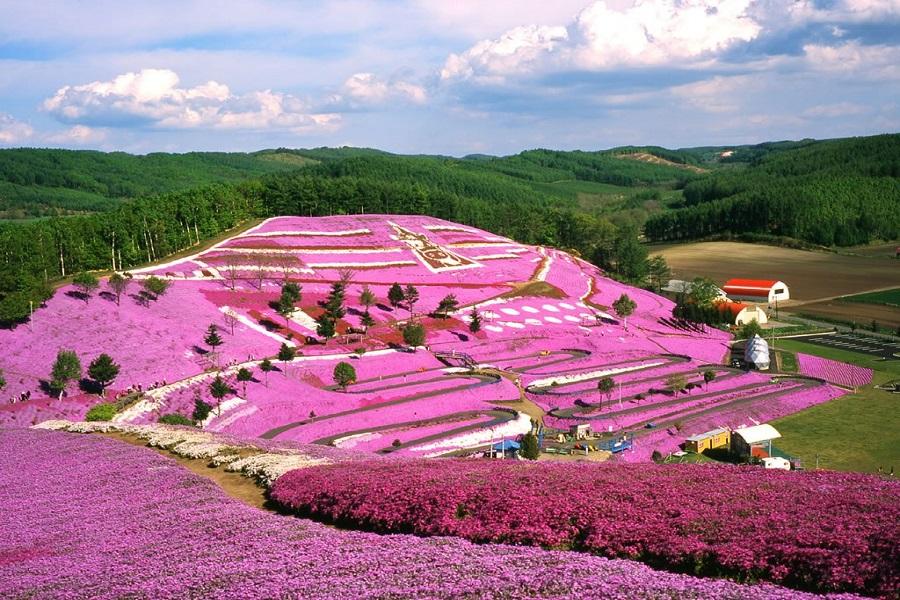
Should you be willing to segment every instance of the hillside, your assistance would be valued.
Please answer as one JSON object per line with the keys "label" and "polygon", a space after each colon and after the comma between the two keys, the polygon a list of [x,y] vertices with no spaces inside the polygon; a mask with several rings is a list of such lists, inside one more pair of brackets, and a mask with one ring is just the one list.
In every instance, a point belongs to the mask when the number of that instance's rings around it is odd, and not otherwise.
{"label": "hillside", "polygon": [[722,170],[702,179],[690,182],[684,188],[685,207],[675,211],[653,215],[647,220],[645,233],[653,241],[699,238],[710,234],[750,232],[795,238],[816,244],[846,246],[896,238],[900,229],[900,134],[789,145],[785,149],[768,147],[754,155],[746,169]]}
{"label": "hillside", "polygon": [[22,148],[0,151],[0,219],[15,219],[95,212],[114,209],[120,200],[149,196],[197,187],[213,183],[236,182],[274,172],[297,168],[316,161],[312,158],[276,151],[268,151],[254,154],[240,153],[205,153],[132,155],[120,152],[108,153],[97,152]]}

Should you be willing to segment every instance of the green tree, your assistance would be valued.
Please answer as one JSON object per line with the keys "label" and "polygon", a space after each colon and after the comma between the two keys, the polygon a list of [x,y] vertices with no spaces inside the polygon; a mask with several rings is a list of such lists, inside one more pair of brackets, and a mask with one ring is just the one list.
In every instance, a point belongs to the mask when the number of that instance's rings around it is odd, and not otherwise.
{"label": "green tree", "polygon": [[611,395],[615,385],[615,383],[612,377],[607,376],[601,378],[598,382],[598,391],[606,395],[608,403],[610,401]]}
{"label": "green tree", "polygon": [[537,460],[540,454],[539,442],[537,437],[533,432],[528,432],[522,437],[520,449],[520,453],[522,457],[528,460]]}
{"label": "green tree", "polygon": [[401,306],[405,298],[403,289],[399,283],[395,283],[389,288],[388,295],[388,300],[390,304],[393,308],[397,308]]}
{"label": "green tree", "polygon": [[648,269],[647,250],[639,241],[636,227],[621,227],[614,244],[614,250],[616,261],[615,273],[623,279],[638,285],[642,284],[647,275]]}
{"label": "green tree", "polygon": [[474,333],[478,333],[481,329],[481,316],[473,306],[471,313],[471,319],[469,324],[469,328],[470,332]]}
{"label": "green tree", "polygon": [[680,392],[684,391],[687,385],[686,377],[682,374],[674,374],[666,378],[666,387],[669,391],[673,392],[676,397]]}
{"label": "green tree", "polygon": [[120,367],[113,360],[108,354],[102,353],[89,364],[88,371],[89,377],[99,385],[101,389],[100,393],[101,397],[104,395],[105,389],[111,382],[115,380],[120,371]]}
{"label": "green tree", "polygon": [[4,371],[0,368],[0,391],[1,391],[6,387],[7,383],[7,382],[4,375]]}
{"label": "green tree", "polygon": [[711,370],[705,370],[703,373],[703,379],[706,386],[713,381],[716,377],[715,371]]}
{"label": "green tree", "polygon": [[265,384],[268,389],[268,374],[275,368],[271,361],[267,358],[260,362],[259,367],[261,371],[265,374]]}
{"label": "green tree", "polygon": [[291,295],[285,294],[283,291],[277,303],[275,309],[277,313],[285,319],[285,329],[288,329],[289,325],[289,317],[294,313],[295,309],[294,301]]}
{"label": "green tree", "polygon": [[402,330],[404,342],[414,349],[425,344],[426,332],[424,325],[417,323],[408,323]]}
{"label": "green tree", "polygon": [[375,295],[369,287],[366,284],[361,291],[359,300],[360,304],[364,306],[367,312],[376,303],[376,299]]}
{"label": "green tree", "polygon": [[210,324],[206,332],[204,339],[205,344],[211,348],[210,352],[213,356],[216,364],[218,367],[218,354],[217,350],[224,342],[220,335],[218,333],[218,327],[214,324]]}
{"label": "green tree", "polygon": [[296,354],[296,349],[293,347],[285,343],[282,343],[279,350],[278,355],[278,360],[282,361],[284,369],[285,376],[287,376],[286,369],[287,363],[291,361],[295,358]]}
{"label": "green tree", "polygon": [[617,300],[613,302],[613,308],[617,315],[618,316],[624,319],[624,326],[627,330],[627,317],[632,315],[637,306],[636,302],[631,299],[627,294],[623,293]]}
{"label": "green tree", "polygon": [[368,309],[363,313],[361,319],[361,323],[364,328],[368,331],[368,329],[375,325],[375,321],[371,315]]}
{"label": "green tree", "polygon": [[334,367],[333,374],[333,381],[345,391],[346,391],[347,386],[356,381],[357,376],[354,368],[349,362],[340,362]]}
{"label": "green tree", "polygon": [[82,369],[80,361],[75,351],[70,350],[60,349],[51,370],[50,385],[51,389],[58,392],[60,400],[68,383],[81,377]]}
{"label": "green tree", "polygon": [[131,279],[125,277],[118,273],[114,273],[108,280],[107,285],[115,296],[117,305],[120,305],[121,296],[126,292],[128,287],[131,283]]}
{"label": "green tree", "polygon": [[99,286],[99,282],[97,278],[93,273],[87,272],[80,272],[73,277],[73,284],[81,293],[86,304],[90,298],[90,296]]}
{"label": "green tree", "polygon": [[755,318],[749,322],[743,325],[740,331],[740,338],[748,340],[755,335],[763,336],[763,329]]}
{"label": "green tree", "polygon": [[415,305],[418,301],[420,296],[418,291],[412,284],[408,284],[404,291],[404,299],[407,305],[407,309],[412,317]]}
{"label": "green tree", "polygon": [[237,381],[242,383],[243,389],[243,397],[246,401],[247,397],[247,382],[251,381],[253,378],[252,372],[248,368],[241,367],[237,373]]}
{"label": "green tree", "polygon": [[655,293],[659,293],[661,289],[668,281],[671,276],[671,271],[665,259],[662,255],[654,255],[649,260],[647,264],[650,283],[652,289]]}
{"label": "green tree", "polygon": [[326,340],[332,338],[336,335],[336,326],[335,321],[331,318],[327,312],[320,315],[316,320],[317,326],[316,330],[318,335]]}
{"label": "green tree", "polygon": [[212,406],[199,398],[195,398],[192,416],[195,422],[202,422],[209,416]]}
{"label": "green tree", "polygon": [[459,306],[458,300],[454,294],[449,294],[442,299],[441,299],[435,311],[435,313],[443,318],[447,317],[449,313],[454,312]]}
{"label": "green tree", "polygon": [[290,299],[293,304],[300,302],[302,295],[302,286],[293,282],[287,282],[282,285],[281,291],[281,295]]}
{"label": "green tree", "polygon": [[689,302],[700,308],[709,307],[719,296],[719,290],[715,283],[710,279],[701,277],[697,277],[691,281],[687,297]]}
{"label": "green tree", "polygon": [[220,414],[221,401],[225,398],[224,397],[231,393],[231,389],[224,379],[219,375],[217,375],[211,384],[209,390],[211,395],[216,401],[217,413]]}
{"label": "green tree", "polygon": [[147,294],[148,294],[153,298],[158,298],[165,294],[169,287],[170,283],[165,280],[155,276],[151,276],[142,281],[142,286]]}

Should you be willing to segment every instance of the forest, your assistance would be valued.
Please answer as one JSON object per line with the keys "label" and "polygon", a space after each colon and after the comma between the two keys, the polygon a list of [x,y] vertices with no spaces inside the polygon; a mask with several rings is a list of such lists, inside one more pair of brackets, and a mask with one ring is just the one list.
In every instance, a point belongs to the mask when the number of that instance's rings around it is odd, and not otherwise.
{"label": "forest", "polygon": [[650,215],[645,225],[646,238],[655,241],[693,239],[719,233],[758,233],[789,237],[824,246],[846,246],[896,238],[900,229],[900,135],[895,134],[793,145],[787,145],[786,149],[743,153],[752,157],[744,169],[722,169],[706,177],[687,183],[684,188],[684,208]]}
{"label": "forest", "polygon": [[[726,164],[718,148],[677,150],[625,147],[602,152],[529,151],[510,157],[401,156],[363,148],[276,149],[249,154],[192,153],[133,156],[128,154],[24,149],[0,151],[0,210],[26,210],[8,199],[12,187],[24,202],[68,216],[0,222],[0,324],[11,325],[26,319],[31,307],[51,296],[53,283],[85,270],[127,270],[191,248],[250,219],[279,215],[317,216],[362,213],[427,214],[497,232],[525,243],[548,245],[574,251],[624,280],[642,285],[654,267],[640,241],[641,229],[648,240],[681,240],[728,232],[768,233],[828,245],[848,245],[896,237],[900,226],[900,135],[816,142],[778,143],[736,148]],[[584,191],[608,190],[613,202],[583,202]],[[633,159],[637,154],[665,159],[658,163]]]}

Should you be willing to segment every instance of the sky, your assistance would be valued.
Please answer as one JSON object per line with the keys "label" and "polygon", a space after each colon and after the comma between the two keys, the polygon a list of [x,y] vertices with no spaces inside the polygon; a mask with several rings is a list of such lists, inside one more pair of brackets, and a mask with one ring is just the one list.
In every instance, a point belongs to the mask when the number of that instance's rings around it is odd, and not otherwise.
{"label": "sky", "polygon": [[0,1],[0,147],[36,146],[148,152],[249,151],[277,147],[358,146],[398,152],[454,155],[514,153],[531,148],[596,150],[626,144],[678,147],[756,143],[769,140],[842,137],[900,131],[900,0],[336,0],[332,1],[94,0]]}

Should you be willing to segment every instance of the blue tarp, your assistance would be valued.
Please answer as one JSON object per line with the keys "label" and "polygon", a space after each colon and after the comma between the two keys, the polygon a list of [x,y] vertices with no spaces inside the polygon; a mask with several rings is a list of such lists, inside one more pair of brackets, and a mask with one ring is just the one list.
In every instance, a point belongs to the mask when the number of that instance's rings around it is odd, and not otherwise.
{"label": "blue tarp", "polygon": [[520,443],[515,441],[509,440],[504,440],[493,445],[493,451],[504,452],[510,450],[520,450]]}

